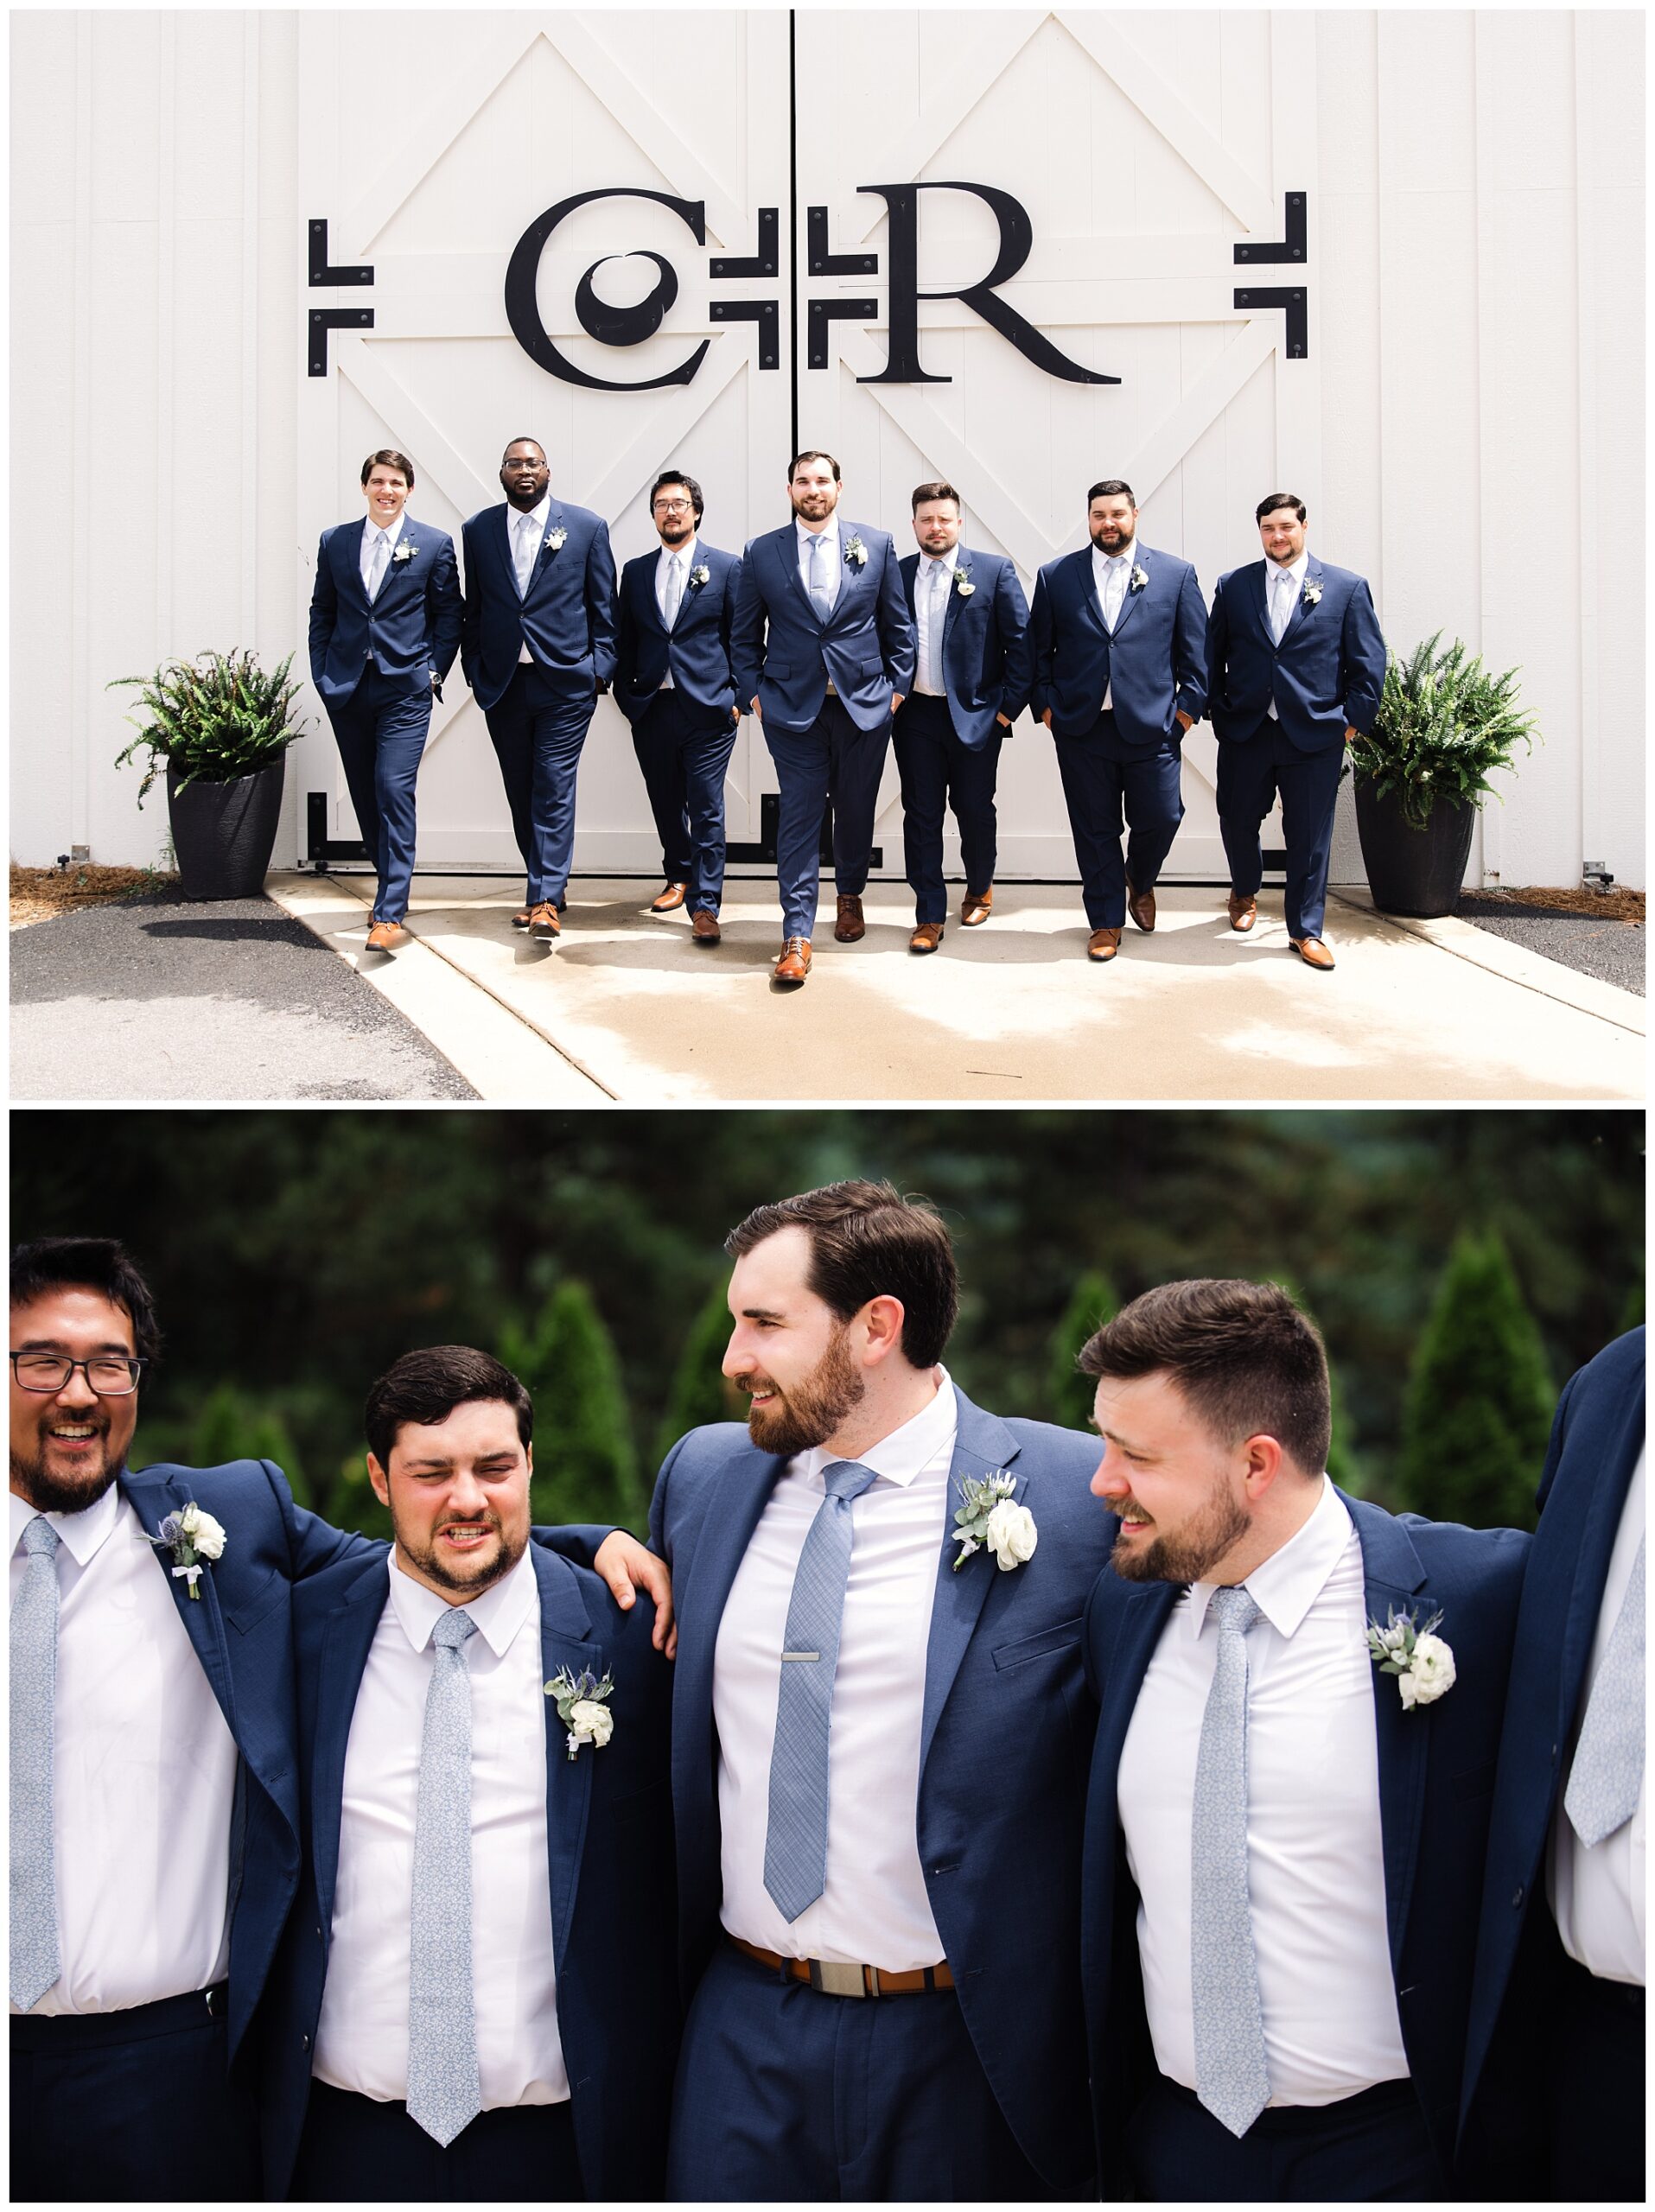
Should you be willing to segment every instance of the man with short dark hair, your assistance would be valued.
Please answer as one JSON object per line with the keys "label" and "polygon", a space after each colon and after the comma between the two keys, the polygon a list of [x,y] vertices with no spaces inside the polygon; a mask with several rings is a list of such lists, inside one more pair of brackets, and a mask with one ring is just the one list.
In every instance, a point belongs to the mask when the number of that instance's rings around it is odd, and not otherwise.
{"label": "man with short dark hair", "polygon": [[1079,1365],[1098,1382],[1094,1415],[1104,1451],[1091,1486],[1106,1506],[1113,1548],[1085,1608],[1086,1671],[1102,1713],[1092,1758],[1083,1885],[1086,2003],[1104,2196],[1232,2202],[1440,2198],[1449,2192],[1494,1750],[1500,1733],[1527,1537],[1394,1516],[1335,1491],[1324,1472],[1331,1424],[1326,1357],[1314,1326],[1274,1284],[1190,1281],[1146,1292],[1089,1340]]}
{"label": "man with short dark hair", "polygon": [[538,442],[523,437],[506,446],[499,475],[506,500],[472,516],[464,524],[465,580],[461,643],[462,668],[485,716],[500,766],[527,880],[525,906],[512,917],[513,925],[547,944],[559,936],[572,855],[578,763],[598,696],[608,689],[614,672],[614,571],[607,527],[601,516],[552,496],[545,454]]}
{"label": "man with short dark hair", "polygon": [[[1147,933],[1155,927],[1155,886],[1184,813],[1181,791],[1181,736],[1200,718],[1206,702],[1205,618],[1195,571],[1190,563],[1138,543],[1138,510],[1130,485],[1111,478],[1094,484],[1088,492],[1089,546],[1044,565],[1037,576],[1031,620],[1034,711],[1052,732],[1079,866],[1089,928],[1088,958],[1104,963],[1117,956],[1127,914]],[[1129,834],[1123,865],[1121,842],[1123,810]]]}
{"label": "man with short dark hair", "polygon": [[1035,2199],[1085,2194],[1095,2162],[1085,2099],[1078,1962],[1081,1778],[1095,1714],[1080,1686],[1079,1612],[1105,1551],[1085,1496],[1086,1440],[1036,1422],[1002,1421],[971,1404],[941,1366],[958,1290],[947,1230],[933,1209],[883,1185],[850,1181],[758,1208],[730,1236],[732,1333],[722,1370],[750,1398],[749,1422],[698,1428],[667,1454],[652,1505],[652,1541],[677,1567],[682,1637],[675,1688],[673,1770],[683,1985],[692,1999],[675,2098],[668,2195],[698,2199]]}
{"label": "man with short dark hair", "polygon": [[819,887],[821,835],[824,807],[832,803],[837,942],[856,942],[866,934],[861,900],[870,864],[876,797],[893,717],[908,688],[913,671],[913,639],[891,538],[886,532],[843,522],[837,512],[842,485],[840,466],[831,454],[809,450],[794,456],[788,473],[791,524],[749,541],[741,571],[731,648],[737,697],[758,715],[779,779],[778,877],[783,910],[783,946],[772,972],[775,984],[793,988],[809,976]]}
{"label": "man with short dark hair", "polygon": [[651,488],[651,512],[660,548],[624,564],[620,584],[614,699],[629,722],[661,845],[665,885],[650,910],[663,914],[687,904],[695,943],[717,944],[725,854],[723,791],[740,715],[730,664],[730,639],[741,561],[700,538],[703,500],[698,483],[679,470],[665,470]]}
{"label": "man with short dark hair", "polygon": [[1012,562],[1003,556],[960,550],[961,502],[952,486],[939,480],[919,485],[912,495],[913,525],[920,550],[899,564],[910,613],[917,627],[914,683],[894,724],[893,742],[901,780],[906,870],[917,905],[910,951],[933,953],[943,939],[946,907],[942,842],[946,808],[952,804],[958,822],[965,885],[960,916],[964,925],[978,925],[990,917],[996,861],[995,791],[1000,744],[1026,703],[1031,678],[1026,602]]}
{"label": "man with short dark hair", "polygon": [[366,1407],[369,1481],[392,1518],[393,1544],[346,1560],[295,1594],[294,1623],[305,1860],[300,1897],[275,1973],[264,2152],[267,2195],[307,2202],[646,2199],[660,2194],[678,2013],[674,1980],[670,1821],[652,1808],[666,1782],[671,1676],[651,1642],[651,1608],[622,1612],[598,1577],[557,1557],[530,1524],[533,1408],[519,1380],[493,1357],[468,1347],[442,1346],[407,1354],[372,1386]]}
{"label": "man with short dark hair", "polygon": [[364,523],[347,522],[321,533],[309,614],[309,645],[312,676],[334,732],[360,834],[378,876],[367,940],[368,950],[391,956],[406,942],[405,921],[416,851],[416,785],[432,707],[460,645],[461,602],[453,543],[447,533],[416,521],[404,510],[415,480],[412,463],[400,452],[381,448],[362,462],[361,482],[368,512]]}
{"label": "man with short dark hair", "polygon": [[1372,728],[1384,688],[1387,655],[1365,579],[1314,559],[1305,549],[1305,505],[1291,493],[1276,493],[1262,500],[1255,512],[1264,557],[1219,577],[1207,626],[1208,709],[1219,742],[1217,807],[1232,879],[1229,909],[1232,929],[1245,933],[1254,926],[1263,865],[1259,828],[1279,793],[1286,853],[1285,915],[1289,944],[1307,965],[1325,972],[1335,964],[1322,933],[1334,819],[1346,747],[1353,735]]}

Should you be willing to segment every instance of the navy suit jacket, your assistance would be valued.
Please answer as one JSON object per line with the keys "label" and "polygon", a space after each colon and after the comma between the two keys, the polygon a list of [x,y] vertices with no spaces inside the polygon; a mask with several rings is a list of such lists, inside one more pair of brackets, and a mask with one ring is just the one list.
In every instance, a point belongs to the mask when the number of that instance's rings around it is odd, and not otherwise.
{"label": "navy suit jacket", "polygon": [[[556,1555],[538,1531],[529,1550],[539,1591],[541,1646],[545,1680],[561,1667],[614,1674],[614,1736],[601,1750],[588,1745],[570,1761],[553,1699],[546,1697],[547,1858],[558,2018],[582,2179],[591,2198],[659,2198],[664,2184],[666,2128],[678,2034],[668,1764],[670,1669],[650,1643],[654,1609],[645,1593],[623,1614],[600,1579]],[[262,2146],[269,2195],[285,2198],[302,2133],[331,1935],[347,1752],[354,1709],[372,1640],[388,1599],[387,1547],[378,1543],[295,1593],[294,1631],[297,1679],[298,1770],[305,1844],[302,1888],[277,1961],[263,2040],[266,2075]]]}
{"label": "navy suit jacket", "polygon": [[[525,641],[536,662],[573,697],[610,683],[615,666],[614,605],[615,576],[607,527],[599,515],[551,498],[544,531],[526,594],[519,600],[509,532],[514,510],[504,502],[470,517],[462,526],[465,578],[461,649],[463,675],[485,712],[498,702],[512,680]],[[555,550],[550,541],[560,529],[567,535]]]}
{"label": "navy suit jacket", "polygon": [[1244,742],[1263,728],[1273,698],[1283,732],[1302,752],[1319,752],[1342,744],[1347,726],[1366,734],[1373,727],[1384,687],[1387,654],[1366,580],[1308,557],[1304,586],[1321,585],[1321,598],[1313,607],[1302,592],[1278,646],[1272,640],[1267,613],[1266,562],[1260,559],[1219,578],[1207,627],[1208,713],[1221,741]]}
{"label": "navy suit jacket", "polygon": [[402,528],[376,599],[370,603],[360,573],[364,522],[348,521],[325,531],[320,540],[309,615],[309,645],[312,678],[325,703],[342,702],[353,695],[372,657],[378,671],[391,682],[414,690],[425,689],[433,675],[440,684],[451,666],[461,639],[461,603],[454,548],[449,536],[404,513]]}
{"label": "navy suit jacket", "polygon": [[[731,650],[737,696],[746,712],[756,696],[763,720],[787,731],[808,730],[821,712],[829,680],[857,728],[870,732],[889,721],[892,694],[907,695],[914,671],[915,643],[892,539],[885,532],[840,520],[841,580],[834,607],[824,624],[799,579],[797,531],[792,520],[781,528],[752,539],[747,546],[738,583]],[[867,555],[861,564],[844,556],[857,539]]]}
{"label": "navy suit jacket", "polygon": [[[968,747],[979,748],[987,742],[1002,712],[1013,723],[1028,702],[1033,679],[1028,607],[1013,563],[1006,556],[971,551],[960,545],[953,556],[956,566],[964,569],[973,589],[965,594],[952,583],[946,599],[941,654],[949,714],[957,736]],[[913,617],[915,583],[920,556],[917,552],[900,563],[908,613]]]}
{"label": "navy suit jacket", "polygon": [[1180,709],[1198,722],[1205,708],[1206,686],[1206,617],[1195,571],[1188,562],[1135,543],[1132,560],[1149,577],[1142,589],[1128,589],[1111,638],[1104,625],[1096,591],[1091,543],[1043,566],[1037,575],[1031,620],[1034,665],[1033,709],[1037,720],[1050,708],[1053,734],[1072,737],[1091,734],[1109,690],[1118,736],[1126,745],[1148,750],[1174,734]]}
{"label": "navy suit jacket", "polygon": [[1519,1949],[1539,1959],[1562,1951],[1545,1894],[1544,1855],[1565,1757],[1579,1713],[1612,1552],[1634,1467],[1645,1441],[1645,1331],[1640,1326],[1614,1342],[1569,1380],[1559,1400],[1539,1494],[1541,1513],[1525,1578],[1505,1725],[1500,1745],[1467,2049],[1464,2099],[1468,2177],[1492,2155],[1517,2182],[1524,2179],[1524,2145],[1544,2101],[1532,2091],[1545,2059],[1544,1984],[1519,1967]]}
{"label": "navy suit jacket", "polygon": [[[1088,1493],[1098,1449],[1092,1439],[1035,1422],[999,1420],[960,1396],[947,1540],[939,1554],[924,1680],[916,1836],[928,1897],[970,2034],[1007,2120],[1025,2155],[1060,2195],[1079,2195],[1093,2173],[1078,1968],[1080,1850],[1085,1775],[1096,1713],[1083,1681],[1079,1645],[1082,1609],[1113,1526]],[[674,1688],[672,1789],[678,1840],[680,1950],[687,1995],[720,1940],[722,1868],[713,1698],[714,1649],[723,1608],[754,1529],[786,1461],[753,1446],[743,1427],[725,1423],[693,1431],[673,1447],[660,1472],[651,1511],[652,1545],[672,1564],[679,1642]],[[983,1551],[953,1571],[952,1510],[960,1483],[1003,1468],[1012,1473],[1040,1532],[1034,1557],[1008,1573]]]}
{"label": "navy suit jacket", "polygon": [[[1384,1623],[1390,1607],[1424,1618],[1441,1610],[1441,1634],[1455,1652],[1457,1681],[1437,1703],[1404,1712],[1394,1678],[1373,1669],[1383,1859],[1391,1955],[1404,2049],[1426,2124],[1446,2171],[1452,2160],[1471,1988],[1473,1950],[1498,1746],[1528,1536],[1518,1532],[1438,1524],[1346,1497],[1363,1549],[1367,1618]],[[1109,1570],[1100,1576],[1085,1611],[1087,1676],[1102,1705],[1089,1789],[1083,1893],[1083,1963],[1104,2195],[1122,2197],[1118,2118],[1155,2067],[1144,2014],[1136,1928],[1136,1892],[1129,1875],[1116,1795],[1121,1752],[1144,1676],[1178,1592],[1174,1584],[1128,1584]]]}
{"label": "navy suit jacket", "polygon": [[730,669],[730,643],[741,559],[697,539],[695,569],[704,565],[710,573],[705,584],[687,583],[672,632],[665,628],[656,599],[655,581],[659,549],[627,562],[621,573],[614,701],[629,721],[637,721],[658,694],[664,677],[670,672],[676,689],[693,705],[727,717],[737,700]]}

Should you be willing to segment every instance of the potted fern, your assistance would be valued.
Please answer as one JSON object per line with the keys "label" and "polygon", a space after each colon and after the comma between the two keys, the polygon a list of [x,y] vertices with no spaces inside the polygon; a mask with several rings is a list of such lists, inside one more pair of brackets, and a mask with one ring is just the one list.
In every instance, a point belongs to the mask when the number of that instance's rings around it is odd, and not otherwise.
{"label": "potted fern", "polygon": [[1407,662],[1390,655],[1380,707],[1372,733],[1353,736],[1349,744],[1359,840],[1371,893],[1378,909],[1410,917],[1433,918],[1451,914],[1461,892],[1477,808],[1492,789],[1491,772],[1512,766],[1518,744],[1532,749],[1534,727],[1517,701],[1518,670],[1494,676],[1460,640],[1440,652],[1440,631],[1418,646]]}
{"label": "potted fern", "polygon": [[116,758],[124,766],[142,750],[149,755],[138,795],[139,806],[164,767],[171,830],[183,894],[197,900],[255,896],[264,884],[279,822],[286,749],[303,728],[290,713],[300,684],[290,677],[290,653],[274,671],[265,672],[252,653],[209,653],[165,665],[147,677],[117,679],[108,688],[131,686],[138,690],[141,712],[127,717],[139,733]]}

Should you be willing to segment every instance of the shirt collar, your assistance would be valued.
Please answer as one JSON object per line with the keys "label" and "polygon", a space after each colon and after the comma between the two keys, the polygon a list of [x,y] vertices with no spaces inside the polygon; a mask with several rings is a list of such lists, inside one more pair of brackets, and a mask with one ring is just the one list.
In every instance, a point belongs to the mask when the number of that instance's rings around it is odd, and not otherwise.
{"label": "shirt collar", "polygon": [[664,543],[659,546],[659,559],[665,563],[681,559],[687,568],[692,565],[698,542],[698,534],[693,534],[683,545],[675,549],[667,548]]}
{"label": "shirt collar", "polygon": [[[858,1456],[858,1463],[871,1469],[882,1480],[907,1489],[951,1445],[958,1426],[958,1398],[946,1369],[939,1367],[939,1384],[933,1399],[915,1416]],[[819,1445],[794,1459],[789,1471],[824,1491],[823,1469],[841,1456]]]}
{"label": "shirt collar", "polygon": [[[1325,1472],[1321,1478],[1321,1490],[1310,1516],[1291,1538],[1246,1578],[1244,1585],[1268,1620],[1285,1637],[1291,1637],[1303,1621],[1335,1567],[1354,1531],[1350,1515]],[[1216,1585],[1197,1581],[1190,1589],[1190,1634],[1199,1638]]]}
{"label": "shirt collar", "polygon": [[1092,550],[1095,567],[1117,567],[1132,563],[1136,559],[1136,545],[1135,539],[1132,545],[1120,554],[1108,555],[1094,542]]}
{"label": "shirt collar", "polygon": [[[385,526],[385,533],[389,546],[393,549],[398,541],[405,515],[405,508],[399,511],[392,524]],[[381,527],[369,516],[364,518],[364,544],[370,547]]]}
{"label": "shirt collar", "polygon": [[[121,1498],[118,1484],[112,1481],[99,1498],[86,1509],[72,1513],[48,1512],[44,1516],[79,1566],[84,1568],[101,1548],[113,1529],[120,1510]],[[38,1510],[14,1493],[10,1495],[10,1532],[12,1553],[18,1550],[25,1528],[37,1516]]]}
{"label": "shirt collar", "polygon": [[1267,559],[1266,565],[1270,573],[1271,582],[1276,575],[1290,575],[1296,585],[1302,586],[1308,569],[1308,550],[1284,569],[1278,564]]}
{"label": "shirt collar", "polygon": [[796,538],[800,546],[806,549],[813,538],[818,535],[827,541],[831,542],[837,539],[838,532],[838,519],[837,510],[829,518],[821,532],[812,532],[799,518],[795,517]]}
{"label": "shirt collar", "polygon": [[508,506],[510,526],[514,538],[520,524],[524,519],[532,519],[543,535],[548,519],[551,494],[550,487],[534,508],[526,512]]}
{"label": "shirt collar", "polygon": [[[479,1632],[497,1658],[505,1657],[535,1601],[537,1592],[532,1560],[526,1548],[523,1555],[507,1574],[465,1606]],[[425,1650],[439,1618],[450,1609],[443,1599],[401,1569],[393,1548],[388,1558],[390,1599],[400,1625],[415,1651]]]}

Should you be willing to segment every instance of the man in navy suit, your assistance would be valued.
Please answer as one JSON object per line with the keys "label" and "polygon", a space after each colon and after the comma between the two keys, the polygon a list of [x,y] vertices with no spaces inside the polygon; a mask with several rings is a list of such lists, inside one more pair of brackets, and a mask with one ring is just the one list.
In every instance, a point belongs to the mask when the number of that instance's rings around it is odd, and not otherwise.
{"label": "man in navy suit", "polygon": [[913,675],[913,639],[891,538],[887,533],[846,522],[837,513],[842,482],[839,463],[829,454],[805,451],[791,463],[787,486],[794,515],[789,524],[750,541],[742,567],[731,648],[737,696],[758,715],[780,779],[778,874],[783,909],[783,944],[773,976],[783,987],[801,985],[809,973],[818,895],[820,840],[824,804],[832,802],[837,942],[856,942],[866,933],[861,902],[870,862],[875,804],[892,721]]}
{"label": "man in navy suit", "polygon": [[921,550],[900,563],[910,615],[916,625],[916,666],[913,685],[894,726],[893,741],[901,780],[906,872],[916,899],[916,921],[909,949],[919,955],[934,951],[943,938],[946,906],[941,840],[946,806],[952,804],[958,826],[965,882],[961,922],[974,926],[989,918],[996,867],[996,778],[1002,740],[1026,704],[1031,679],[1027,606],[1013,563],[1003,556],[961,552],[959,494],[945,481],[916,486],[912,497],[913,525]]}
{"label": "man in navy suit", "polygon": [[368,511],[366,521],[344,523],[321,533],[310,609],[309,642],[312,676],[333,727],[363,841],[374,862],[379,883],[366,941],[371,950],[391,954],[403,944],[416,848],[416,785],[432,707],[459,646],[461,605],[452,539],[404,511],[414,482],[413,465],[402,454],[385,448],[363,461],[361,480]]}
{"label": "man in navy suit", "polygon": [[530,1539],[532,1406],[519,1379],[485,1352],[449,1345],[406,1354],[372,1388],[366,1405],[370,1481],[391,1516],[395,1546],[344,1561],[296,1593],[294,1620],[304,1860],[300,1897],[272,1978],[264,2154],[267,2195],[304,2201],[557,2201],[659,2197],[678,2030],[668,1766],[671,1673],[651,1642],[651,1608],[621,1611],[600,1580]]}
{"label": "man in navy suit", "polygon": [[730,666],[730,640],[740,559],[706,543],[698,534],[704,505],[699,485],[680,470],[666,470],[652,488],[651,506],[661,547],[624,564],[620,591],[614,699],[629,722],[662,848],[665,887],[651,908],[663,913],[687,903],[696,943],[717,944],[725,854],[723,790],[740,716]]}
{"label": "man in navy suit", "polygon": [[1088,1440],[1034,1422],[1001,1420],[970,1403],[939,1364],[957,1306],[954,1259],[940,1218],[886,1185],[847,1182],[759,1208],[730,1236],[732,1336],[722,1369],[751,1398],[748,1423],[696,1429],[667,1455],[652,1505],[652,1539],[674,1567],[680,1624],[672,1751],[683,1982],[691,1999],[675,2098],[668,2195],[701,2199],[1045,2199],[1087,2194],[1093,2171],[1078,1969],[1081,1796],[1095,1711],[1082,1686],[1078,1639],[1085,1597],[1105,1556],[1101,1516],[1087,1517]]}
{"label": "man in navy suit", "polygon": [[[1515,1658],[1495,1787],[1465,2085],[1461,2185],[1476,2196],[1529,2197],[1549,2193],[1560,2202],[1645,2200],[1645,1829],[1643,1563],[1645,1530],[1645,1329],[1621,1337],[1572,1378],[1560,1398],[1539,1494],[1540,1515],[1524,1583]],[[1619,1795],[1601,1799],[1595,1750],[1619,1751]]]}
{"label": "man in navy suit", "polygon": [[506,447],[500,474],[506,503],[473,515],[463,526],[465,583],[461,651],[463,672],[487,717],[528,880],[525,905],[512,920],[538,940],[558,937],[572,854],[578,763],[597,699],[614,673],[614,571],[607,527],[599,515],[552,497],[544,451],[532,439],[518,439]]}
{"label": "man in navy suit", "polygon": [[[57,1237],[18,1248],[11,1273],[11,2073],[14,2196],[35,2201],[238,2201],[259,2193],[252,2024],[300,1876],[290,1625],[292,1585],[372,1548],[296,1507],[279,1469],[258,1460],[202,1470],[124,1465],[137,1423],[138,1380],[160,1345],[153,1299],[140,1272],[111,1239]],[[606,1580],[626,1560],[653,1593],[666,1594],[660,1566],[621,1532],[603,1541]],[[603,1531],[569,1529],[557,1540],[584,1564]]]}
{"label": "man in navy suit", "polygon": [[[1088,957],[1104,963],[1117,956],[1127,912],[1145,932],[1155,927],[1154,888],[1183,814],[1181,788],[1181,736],[1202,715],[1206,696],[1205,619],[1196,574],[1190,563],[1141,545],[1136,536],[1138,512],[1130,487],[1121,480],[1104,480],[1088,491],[1089,547],[1044,565],[1037,576],[1032,613],[1034,710],[1053,734],[1079,867],[1089,929]],[[1120,850],[1123,809],[1129,832],[1124,862]]]}
{"label": "man in navy suit", "polygon": [[1088,1678],[1101,1703],[1085,1827],[1083,1965],[1105,2196],[1169,2201],[1434,2200],[1448,2194],[1493,1777],[1528,1539],[1517,1532],[1440,1525],[1344,1497],[1323,1472],[1331,1429],[1327,1364],[1316,1330],[1276,1285],[1194,1281],[1152,1289],[1124,1309],[1082,1350],[1105,1450],[1092,1486],[1109,1510],[1114,1548],[1085,1609]]}
{"label": "man in navy suit", "polygon": [[1335,964],[1322,932],[1337,791],[1348,739],[1373,727],[1384,688],[1386,655],[1368,583],[1359,575],[1321,563],[1305,550],[1305,505],[1290,493],[1276,493],[1262,500],[1256,512],[1265,557],[1219,578],[1207,628],[1208,709],[1219,744],[1216,798],[1232,881],[1229,908],[1232,928],[1244,932],[1253,928],[1263,867],[1259,829],[1279,792],[1286,849],[1285,914],[1289,943],[1307,965],[1327,971]]}

